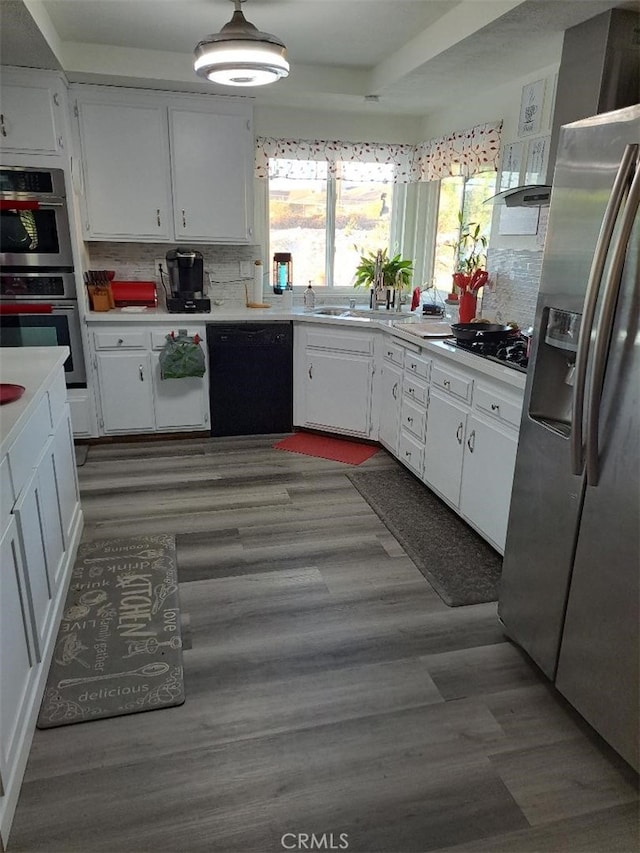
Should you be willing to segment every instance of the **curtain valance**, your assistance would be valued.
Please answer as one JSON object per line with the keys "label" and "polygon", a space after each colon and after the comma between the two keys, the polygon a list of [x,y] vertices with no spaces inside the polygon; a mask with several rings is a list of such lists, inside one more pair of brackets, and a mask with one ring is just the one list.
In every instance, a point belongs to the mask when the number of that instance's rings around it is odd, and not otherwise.
{"label": "curtain valance", "polygon": [[[255,172],[258,178],[286,177],[296,179],[320,178],[327,175],[354,180],[401,183],[432,181],[452,174],[468,176],[485,170],[497,170],[502,122],[484,124],[415,145],[398,143],[357,143],[344,141],[300,140],[259,137],[256,141]],[[366,169],[358,168],[357,164],[367,164]]]}

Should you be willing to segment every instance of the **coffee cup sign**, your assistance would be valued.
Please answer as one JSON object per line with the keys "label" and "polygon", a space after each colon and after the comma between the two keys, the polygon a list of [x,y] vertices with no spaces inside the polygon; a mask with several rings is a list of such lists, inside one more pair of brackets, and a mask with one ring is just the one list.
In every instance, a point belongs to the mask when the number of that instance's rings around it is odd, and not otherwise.
{"label": "coffee cup sign", "polygon": [[541,126],[546,81],[543,79],[524,86],[522,92],[520,115],[518,129],[518,136],[528,136],[537,134],[540,130]]}

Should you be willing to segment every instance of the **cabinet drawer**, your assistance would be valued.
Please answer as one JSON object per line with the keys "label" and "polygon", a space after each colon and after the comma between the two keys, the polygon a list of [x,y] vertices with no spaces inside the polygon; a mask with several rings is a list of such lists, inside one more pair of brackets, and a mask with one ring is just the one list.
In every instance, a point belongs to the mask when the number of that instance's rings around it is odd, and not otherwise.
{"label": "cabinet drawer", "polygon": [[123,331],[114,332],[104,331],[94,333],[95,349],[144,349],[147,345],[147,333],[144,331]]}
{"label": "cabinet drawer", "polygon": [[67,391],[65,379],[63,372],[59,372],[48,392],[49,398],[50,412],[52,424],[56,424],[67,401]]}
{"label": "cabinet drawer", "polygon": [[474,393],[474,405],[478,410],[491,416],[506,424],[517,428],[520,424],[522,405],[522,401],[517,402],[495,392],[494,390],[478,384]]}
{"label": "cabinet drawer", "polygon": [[468,403],[471,401],[471,397],[473,384],[473,380],[464,377],[450,370],[438,365],[433,364],[431,375],[431,381],[432,385],[455,397]]}
{"label": "cabinet drawer", "polygon": [[408,467],[414,471],[417,475],[422,476],[424,452],[424,447],[420,443],[403,431],[402,430],[399,443],[399,460]]}
{"label": "cabinet drawer", "polygon": [[167,342],[167,336],[173,332],[177,338],[179,331],[184,330],[189,338],[194,338],[197,333],[201,341],[206,341],[206,334],[203,327],[195,327],[173,326],[175,327],[166,328],[162,330],[151,330],[151,343],[152,349],[157,350],[163,349]]}
{"label": "cabinet drawer", "polygon": [[406,352],[405,367],[406,371],[428,382],[431,366],[431,360],[420,356],[417,356],[410,352]]}
{"label": "cabinet drawer", "polygon": [[405,398],[402,407],[402,427],[411,433],[417,438],[423,440],[426,433],[426,410]]}
{"label": "cabinet drawer", "polygon": [[405,375],[403,379],[403,391],[404,395],[421,403],[426,404],[427,398],[427,386],[421,382],[410,376]]}
{"label": "cabinet drawer", "polygon": [[328,332],[309,331],[307,335],[307,346],[317,348],[344,351],[365,354],[371,354],[373,351],[373,337],[369,334],[361,334],[363,335],[336,332],[326,333]]}
{"label": "cabinet drawer", "polygon": [[52,431],[49,403],[49,396],[45,394],[31,418],[9,449],[8,456],[14,495],[18,497],[27,482],[47,440]]}
{"label": "cabinet drawer", "polygon": [[400,366],[403,366],[405,351],[401,346],[385,341],[383,345],[383,355],[384,359]]}

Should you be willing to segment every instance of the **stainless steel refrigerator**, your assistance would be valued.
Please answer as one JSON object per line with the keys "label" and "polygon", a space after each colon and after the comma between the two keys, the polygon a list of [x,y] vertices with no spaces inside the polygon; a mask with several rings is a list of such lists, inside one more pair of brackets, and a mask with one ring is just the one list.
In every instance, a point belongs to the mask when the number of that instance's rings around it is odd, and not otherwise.
{"label": "stainless steel refrigerator", "polygon": [[499,614],[507,635],[521,645],[573,706],[629,764],[639,770],[639,709],[640,435],[640,179],[640,108],[640,104],[562,127],[551,198],[529,373],[527,380],[500,591]]}

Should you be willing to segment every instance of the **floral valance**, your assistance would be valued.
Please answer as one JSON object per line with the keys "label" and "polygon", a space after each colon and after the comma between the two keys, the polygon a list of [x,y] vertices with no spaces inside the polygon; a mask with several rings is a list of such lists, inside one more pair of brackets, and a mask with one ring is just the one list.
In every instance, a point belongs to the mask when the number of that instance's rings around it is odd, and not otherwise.
{"label": "floral valance", "polygon": [[437,180],[450,175],[460,175],[468,177],[479,172],[492,170],[497,172],[501,136],[502,122],[481,124],[464,131],[454,132],[442,137],[421,143],[416,147],[414,160],[412,166],[412,182]]}
{"label": "floral valance", "polygon": [[[279,139],[260,137],[256,140],[255,173],[258,178],[288,177],[294,179],[323,178],[328,175],[335,177],[380,182],[407,183],[438,180],[451,174],[469,176],[482,171],[497,170],[502,122],[478,125],[478,126],[415,145],[396,143],[359,143],[339,141]],[[367,164],[359,169],[358,164]]]}
{"label": "floral valance", "polygon": [[[327,164],[328,175],[338,178],[342,177],[342,170],[338,168],[338,163],[359,163],[368,164],[368,180],[378,182],[383,181],[406,182],[410,180],[409,175],[414,154],[415,146],[409,144],[357,143],[344,141],[300,140],[267,138],[259,137],[256,141],[256,176],[262,178],[278,176],[291,178],[310,177],[295,161],[312,161]],[[286,165],[275,166],[274,160],[285,161]]]}

